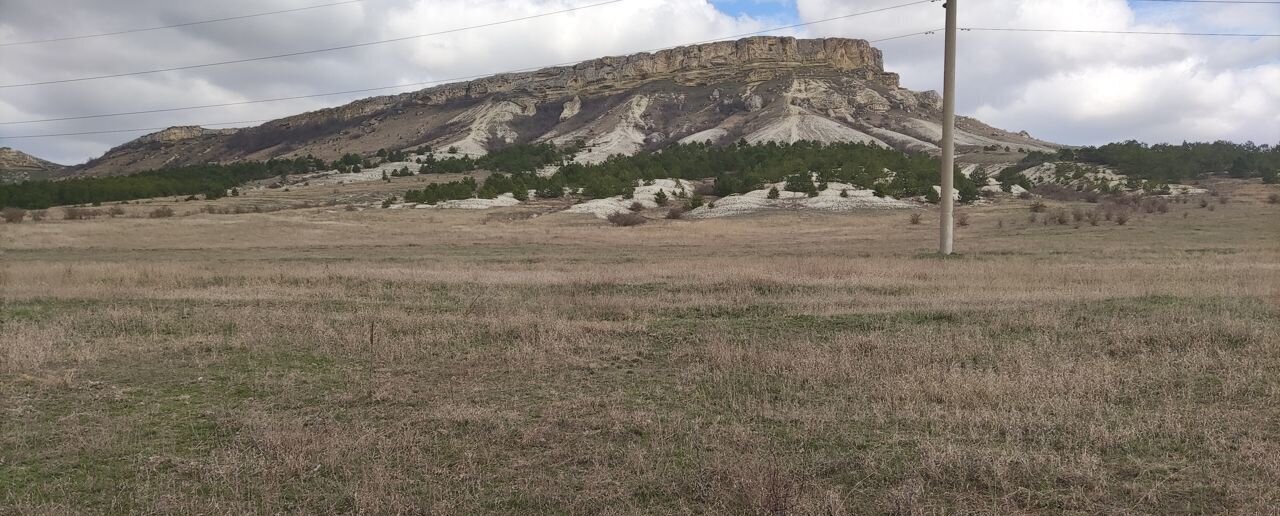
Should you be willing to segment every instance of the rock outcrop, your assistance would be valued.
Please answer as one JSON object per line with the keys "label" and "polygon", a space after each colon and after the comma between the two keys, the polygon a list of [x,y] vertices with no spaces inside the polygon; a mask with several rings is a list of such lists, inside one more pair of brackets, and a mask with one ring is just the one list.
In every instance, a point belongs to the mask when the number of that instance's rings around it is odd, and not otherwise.
{"label": "rock outcrop", "polygon": [[8,147],[0,147],[0,182],[18,182],[33,179],[44,179],[54,176],[66,167],[61,165],[41,159]]}
{"label": "rock outcrop", "polygon": [[[917,92],[899,87],[898,75],[884,70],[881,52],[864,40],[837,38],[755,37],[631,55],[599,58],[573,65],[489,77],[396,95],[368,98],[347,105],[305,113],[238,130],[213,130],[189,127],[173,128],[132,141],[81,167],[83,174],[110,174],[185,164],[304,155],[332,159],[349,152],[372,153],[380,149],[405,149],[422,145],[455,146],[469,153],[481,153],[509,144],[532,142],[586,142],[591,148],[584,159],[602,159],[610,153],[652,149],[682,141],[732,142],[750,136],[752,140],[812,138],[864,142],[920,152],[935,152],[942,99],[935,91]],[[1053,145],[970,121],[956,135],[961,145],[987,145],[995,142],[1017,148],[1052,149]]]}

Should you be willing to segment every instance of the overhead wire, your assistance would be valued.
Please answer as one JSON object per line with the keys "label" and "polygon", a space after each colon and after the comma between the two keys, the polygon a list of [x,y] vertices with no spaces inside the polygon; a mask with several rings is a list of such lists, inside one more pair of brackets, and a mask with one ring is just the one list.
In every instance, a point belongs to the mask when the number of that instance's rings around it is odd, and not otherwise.
{"label": "overhead wire", "polygon": [[[0,125],[13,125],[112,117],[224,107],[361,93],[442,84],[492,76],[531,71],[552,67],[573,65],[585,61],[582,59],[552,64],[547,64],[503,71],[447,78],[443,79],[331,92],[200,105],[109,113],[14,121],[0,121]],[[853,13],[800,23],[772,27],[760,30],[683,43],[678,45],[652,48],[633,52],[634,53],[653,52],[667,49],[756,35],[823,23],[881,12],[920,4],[936,2],[938,0],[918,0],[912,2],[871,10]],[[871,41],[872,43],[928,33],[933,31],[920,32]]]}
{"label": "overhead wire", "polygon": [[[489,73],[445,79],[333,92],[192,106],[42,119],[33,120],[0,122],[0,125],[9,125],[109,117],[212,108],[360,93],[446,83],[534,70],[550,67],[572,65],[583,61],[579,60],[562,63],[530,67],[494,73]],[[1141,31],[993,27],[960,27],[961,31],[1002,32],[1035,32],[1046,33],[1158,35],[1220,37],[1280,37],[1280,34],[1252,34],[1230,33]],[[682,44],[676,46],[685,46],[755,35],[811,25],[926,3],[935,2],[939,0],[920,0],[883,8],[765,29]],[[0,136],[1,139],[35,138],[164,130],[165,126],[144,128],[10,136]],[[882,42],[923,35],[933,34],[944,29],[939,28],[871,40],[871,43]],[[1280,3],[1276,2],[1235,2],[1199,0],[1140,0],[1198,3]],[[244,121],[197,124],[202,126],[235,125],[266,122],[270,120],[251,120]],[[652,52],[676,47],[668,46],[638,52]],[[592,6],[618,2],[623,0],[613,0]]]}
{"label": "overhead wire", "polygon": [[0,42],[0,47],[7,47],[94,38],[192,26],[260,17],[318,9],[364,2],[365,0],[345,0],[338,2],[296,8],[279,10],[243,15],[158,26],[123,30],[108,32],[23,41],[11,42]]}
{"label": "overhead wire", "polygon": [[234,64],[263,61],[379,45],[455,33],[474,29],[490,27],[562,14],[623,2],[628,0],[606,0],[606,1],[531,15],[434,32],[352,44],[270,55],[164,68],[90,76],[0,85],[0,89],[7,89],[23,87],[79,82],[159,73],[213,67]]}

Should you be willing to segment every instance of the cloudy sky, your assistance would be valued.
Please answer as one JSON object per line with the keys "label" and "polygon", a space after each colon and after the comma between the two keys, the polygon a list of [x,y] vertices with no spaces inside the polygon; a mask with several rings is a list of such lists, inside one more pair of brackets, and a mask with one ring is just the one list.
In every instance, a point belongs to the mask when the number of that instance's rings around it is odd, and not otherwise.
{"label": "cloudy sky", "polygon": [[[269,119],[342,103],[375,93],[354,94],[182,111],[44,123],[3,124],[16,121],[255,100],[433,81],[561,63],[728,37],[789,24],[803,23],[907,3],[912,0],[625,0],[558,15],[393,43],[272,60],[87,81],[19,87],[2,86],[208,63],[352,44],[447,30],[598,3],[604,0],[366,0],[284,14],[103,37],[21,45],[7,43],[125,30],[334,3],[343,0],[227,0],[216,2],[175,2],[168,0],[0,0],[0,136],[99,131]],[[1280,38],[1230,38],[1042,33],[964,32],[959,39],[959,111],[1002,128],[1028,131],[1037,137],[1068,144],[1096,144],[1129,139],[1157,142],[1225,139],[1275,144],[1280,134]],[[1280,33],[1280,5],[1143,2],[1131,0],[963,0],[960,26],[1184,32]],[[773,32],[803,37],[851,37],[875,40],[938,28],[945,24],[941,1]],[[904,87],[941,90],[942,37],[937,33],[880,42],[888,69],[902,74]],[[65,164],[80,163],[144,132],[1,140],[0,144]]]}

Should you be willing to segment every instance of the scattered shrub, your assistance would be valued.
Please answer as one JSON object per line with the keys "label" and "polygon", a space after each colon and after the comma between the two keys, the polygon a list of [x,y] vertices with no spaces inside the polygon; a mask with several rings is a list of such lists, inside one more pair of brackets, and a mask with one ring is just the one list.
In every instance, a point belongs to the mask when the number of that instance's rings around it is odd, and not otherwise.
{"label": "scattered shrub", "polygon": [[1222,195],[1218,197],[1219,201],[1219,203],[1224,205],[1229,203],[1229,197],[1225,195]]}
{"label": "scattered shrub", "polygon": [[1208,200],[1203,198],[1202,197],[1199,201],[1199,207],[1202,208],[1206,208],[1209,204]]}
{"label": "scattered shrub", "polygon": [[353,204],[347,204],[344,208],[345,211],[352,212],[358,211],[358,208]]}
{"label": "scattered shrub", "polygon": [[921,224],[922,214],[918,213],[912,213],[909,218],[910,224],[915,225]]}
{"label": "scattered shrub", "polygon": [[780,197],[780,193],[776,186],[774,186],[768,191],[767,198],[771,200],[775,200]]}
{"label": "scattered shrub", "polygon": [[1118,225],[1125,225],[1129,219],[1129,215],[1125,212],[1120,212],[1114,215],[1114,222]]}
{"label": "scattered shrub", "polygon": [[1064,210],[1059,209],[1055,211],[1052,217],[1053,221],[1060,225],[1065,225],[1070,221],[1068,213]]}
{"label": "scattered shrub", "polygon": [[637,201],[632,203],[629,207],[630,211],[635,212],[639,212],[644,210],[645,208],[643,204]]}
{"label": "scattered shrub", "polygon": [[1093,210],[1086,214],[1086,218],[1088,222],[1091,226],[1097,226],[1101,217],[1097,210]]}
{"label": "scattered shrub", "polygon": [[959,213],[955,215],[956,224],[963,227],[969,225],[969,217],[967,213]]}
{"label": "scattered shrub", "polygon": [[654,199],[655,203],[659,206],[667,206],[669,198],[664,192],[663,190],[659,189],[657,193],[654,195]]}
{"label": "scattered shrub", "polygon": [[622,212],[617,212],[608,216],[607,220],[614,225],[624,227],[641,225],[648,221],[646,218],[636,213]]}
{"label": "scattered shrub", "polygon": [[166,206],[164,207],[160,207],[153,210],[149,213],[149,218],[168,218],[174,216],[174,212],[172,208]]}
{"label": "scattered shrub", "polygon": [[847,188],[843,188],[840,192],[839,196],[843,198],[847,198],[849,197],[849,193]]}
{"label": "scattered shrub", "polygon": [[1072,209],[1072,222],[1080,222],[1085,219],[1087,215],[1085,211],[1081,208],[1077,207]]}
{"label": "scattered shrub", "polygon": [[29,216],[33,222],[39,222],[44,220],[47,216],[47,210],[34,210],[29,212]]}
{"label": "scattered shrub", "polygon": [[1280,204],[1280,194],[1273,193],[1268,196],[1267,200],[1269,204]]}
{"label": "scattered shrub", "polygon": [[0,216],[8,223],[12,224],[17,223],[21,223],[27,214],[27,211],[19,208],[8,207],[0,211]]}
{"label": "scattered shrub", "polygon": [[1024,191],[1020,193],[1019,192],[1018,197],[1020,199],[1027,200],[1033,198],[1033,194],[1029,191]]}
{"label": "scattered shrub", "polygon": [[670,209],[666,215],[666,219],[682,219],[685,212],[685,208],[677,206]]}
{"label": "scattered shrub", "polygon": [[107,211],[107,215],[113,218],[119,216],[125,215],[125,210],[120,206],[116,205],[109,208]]}
{"label": "scattered shrub", "polygon": [[1209,210],[1207,211],[1215,211],[1215,205],[1209,204],[1207,209]]}
{"label": "scattered shrub", "polygon": [[64,208],[64,220],[87,220],[96,218],[102,215],[102,211],[100,210],[83,208]]}
{"label": "scattered shrub", "polygon": [[1042,213],[1047,211],[1047,207],[1044,202],[1039,201],[1035,201],[1030,207],[1030,211],[1033,213]]}

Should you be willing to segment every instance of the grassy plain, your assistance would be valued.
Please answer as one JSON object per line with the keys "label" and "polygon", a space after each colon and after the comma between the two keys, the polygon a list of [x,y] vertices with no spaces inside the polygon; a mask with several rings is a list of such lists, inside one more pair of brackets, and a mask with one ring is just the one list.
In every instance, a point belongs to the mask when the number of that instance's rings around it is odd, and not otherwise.
{"label": "grassy plain", "polygon": [[914,226],[903,211],[871,211],[837,215],[787,212],[705,221],[660,220],[620,229],[592,218],[548,213],[548,204],[486,211],[301,209],[263,213],[0,224],[0,513],[521,513],[661,514],[1200,513],[1276,514],[1280,497],[1280,207],[1264,201],[1277,187],[1229,182],[1229,204],[1174,203],[1169,213],[1138,213],[1126,225],[1030,222],[1026,200],[968,209],[954,259],[934,257],[935,212]]}

